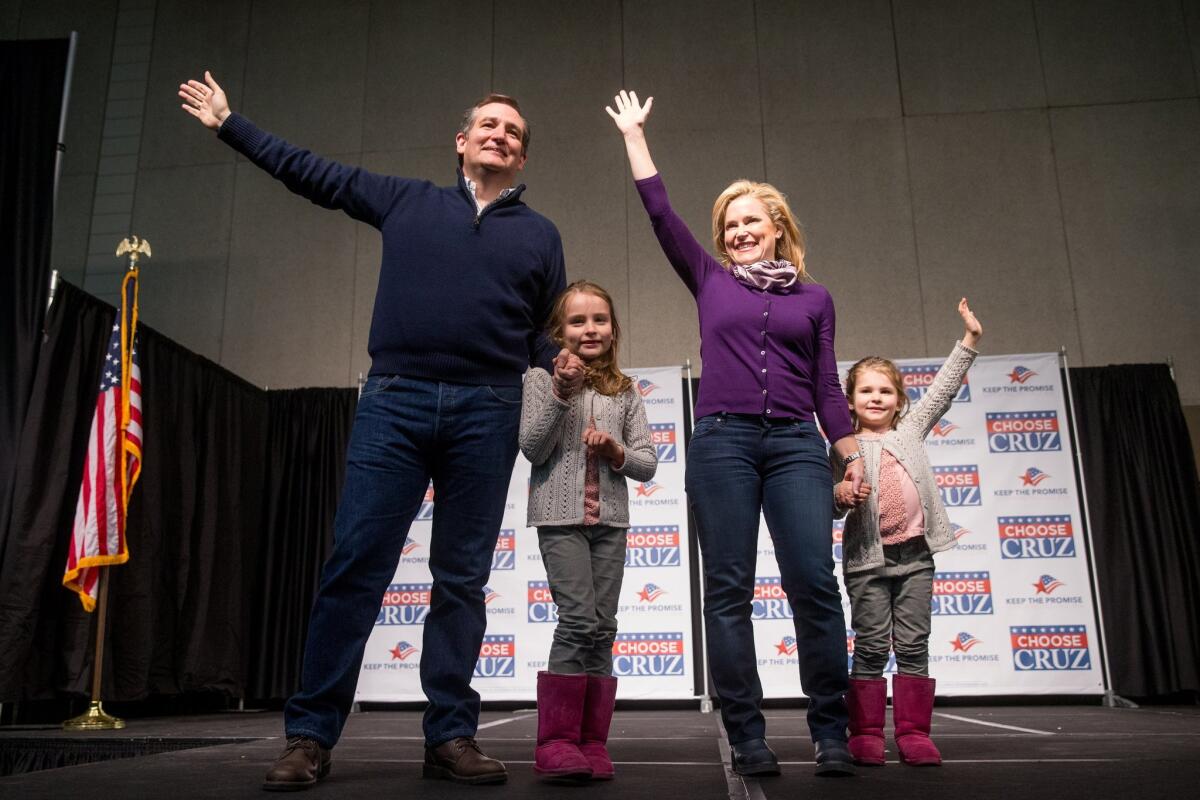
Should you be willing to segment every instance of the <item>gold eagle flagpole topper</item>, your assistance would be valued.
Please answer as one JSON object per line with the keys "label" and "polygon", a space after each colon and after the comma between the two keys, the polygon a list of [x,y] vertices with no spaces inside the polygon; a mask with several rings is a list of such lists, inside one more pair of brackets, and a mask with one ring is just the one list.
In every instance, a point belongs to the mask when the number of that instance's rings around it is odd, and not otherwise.
{"label": "gold eagle flagpole topper", "polygon": [[[100,698],[101,690],[108,592],[108,567],[103,567],[99,575],[96,639],[91,698],[88,710],[82,714],[63,722],[62,727],[67,730],[108,730],[125,728],[125,721],[106,713],[103,709]],[[137,279],[139,257],[144,256],[148,258],[152,256],[150,242],[134,235],[122,240],[116,250],[116,257],[128,254],[129,263],[126,278],[122,285],[121,315],[127,313],[126,282]],[[122,321],[122,367],[124,375],[129,375],[129,364],[125,363],[127,355],[132,349],[132,333],[129,329],[135,327],[137,318],[135,289],[132,319]],[[122,413],[122,422],[127,423],[129,418],[128,401],[126,396]],[[127,504],[128,496],[121,499]]]}

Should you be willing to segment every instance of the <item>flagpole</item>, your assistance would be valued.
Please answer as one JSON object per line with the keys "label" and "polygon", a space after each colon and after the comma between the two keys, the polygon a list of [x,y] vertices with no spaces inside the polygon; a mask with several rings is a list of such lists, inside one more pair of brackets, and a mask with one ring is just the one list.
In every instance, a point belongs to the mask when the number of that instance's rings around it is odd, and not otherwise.
{"label": "flagpole", "polygon": [[[122,301],[119,313],[121,317],[119,324],[122,334],[121,348],[122,400],[118,418],[119,431],[118,444],[119,469],[124,471],[126,467],[125,429],[129,422],[129,402],[128,389],[131,372],[130,354],[133,350],[137,319],[136,284],[139,256],[151,256],[151,250],[148,242],[135,235],[119,243],[116,252],[117,257],[128,253],[129,262],[126,281],[122,283]],[[100,700],[102,683],[110,564],[98,567],[96,640],[90,705],[85,713],[63,722],[62,727],[67,731],[124,729],[125,721],[105,713]],[[122,496],[118,498],[122,514],[127,510],[129,498],[140,464],[140,441],[137,453],[138,463],[133,474],[123,483]],[[129,303],[126,287],[128,280],[133,280],[134,301]]]}
{"label": "flagpole", "polygon": [[101,691],[107,606],[109,568],[101,568],[99,578],[96,639],[91,698],[88,710],[82,714],[63,722],[64,730],[109,730],[125,728],[125,720],[109,715],[103,710],[101,700]]}

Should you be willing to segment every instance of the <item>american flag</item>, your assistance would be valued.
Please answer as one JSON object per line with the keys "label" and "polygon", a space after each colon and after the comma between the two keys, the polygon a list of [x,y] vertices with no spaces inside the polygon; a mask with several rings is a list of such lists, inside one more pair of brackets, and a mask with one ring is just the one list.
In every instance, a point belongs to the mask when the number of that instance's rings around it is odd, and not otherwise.
{"label": "american flag", "polygon": [[64,586],[78,593],[85,610],[94,611],[101,567],[125,563],[129,557],[125,534],[125,516],[131,491],[140,473],[142,449],[142,416],[141,375],[137,360],[136,336],[137,314],[137,270],[127,272],[122,288],[122,305],[107,348],[88,443],[87,453],[63,582]]}
{"label": "american flag", "polygon": [[981,641],[969,632],[960,632],[955,639],[951,640],[952,647],[953,651],[958,651],[967,652]]}

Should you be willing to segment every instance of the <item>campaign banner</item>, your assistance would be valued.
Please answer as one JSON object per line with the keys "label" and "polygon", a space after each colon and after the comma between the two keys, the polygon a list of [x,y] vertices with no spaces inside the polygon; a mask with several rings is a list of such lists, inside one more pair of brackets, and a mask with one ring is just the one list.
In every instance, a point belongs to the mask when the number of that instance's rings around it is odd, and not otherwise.
{"label": "campaign banner", "polygon": [[[1069,438],[1066,398],[1056,353],[977,357],[948,412],[935,424],[925,443],[956,540],[956,548],[936,554],[930,640],[930,675],[937,679],[939,695],[1103,694],[1103,688],[1080,505]],[[766,697],[799,697],[798,656],[805,643],[797,640],[792,617],[770,602],[782,596],[772,542],[764,520],[761,524],[753,617],[759,669]],[[944,359],[897,360],[909,401],[916,403],[927,391]],[[855,636],[841,572],[844,523],[833,521],[830,544],[846,619],[848,670],[851,666]],[[896,672],[894,653],[885,667],[888,674]],[[843,379],[851,363],[838,364]]]}
{"label": "campaign banner", "polygon": [[[694,697],[692,622],[686,504],[684,492],[684,401],[679,367],[627,370],[642,397],[659,462],[654,480],[643,482],[628,481],[631,526],[627,535],[625,572],[618,605],[618,632],[613,651],[619,698],[674,699]],[[534,700],[537,671],[546,669],[558,613],[543,566],[535,528],[526,527],[530,463],[518,455],[484,597],[488,625],[471,684],[484,700]],[[432,579],[428,565],[432,518],[436,512],[437,494],[431,485],[411,527],[365,652],[355,700],[370,701],[423,701],[419,677],[425,619],[428,614]]]}

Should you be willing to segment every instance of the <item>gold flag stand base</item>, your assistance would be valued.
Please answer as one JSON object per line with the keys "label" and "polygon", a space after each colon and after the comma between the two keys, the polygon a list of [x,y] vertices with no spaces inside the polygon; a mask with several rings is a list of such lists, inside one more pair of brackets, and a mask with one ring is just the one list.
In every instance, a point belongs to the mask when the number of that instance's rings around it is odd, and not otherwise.
{"label": "gold flag stand base", "polygon": [[104,712],[101,702],[93,700],[86,712],[63,722],[62,726],[64,730],[80,731],[85,730],[108,730],[121,729],[125,727],[125,721]]}

